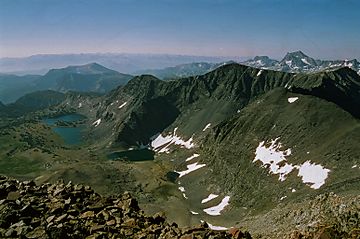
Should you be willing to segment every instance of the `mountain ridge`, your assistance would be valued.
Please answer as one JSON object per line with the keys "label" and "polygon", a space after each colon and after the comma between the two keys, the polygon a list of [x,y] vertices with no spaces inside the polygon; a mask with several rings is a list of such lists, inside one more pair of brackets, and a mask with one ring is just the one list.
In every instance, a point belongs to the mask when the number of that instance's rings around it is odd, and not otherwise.
{"label": "mountain ridge", "polygon": [[257,55],[255,58],[242,62],[243,64],[258,68],[297,73],[305,73],[318,72],[326,70],[330,70],[343,67],[348,67],[354,70],[360,75],[360,63],[356,59],[350,60],[323,60],[315,59],[298,50],[299,51],[289,52],[279,61],[272,59],[270,61],[264,62],[259,61],[259,57]]}
{"label": "mountain ridge", "polygon": [[[27,93],[29,93],[41,90],[53,90],[61,92],[74,91],[84,92],[86,91],[102,93],[106,93],[120,85],[126,84],[133,76],[121,73],[107,68],[97,63],[89,63],[84,65],[70,66],[58,69],[51,69],[43,76],[34,75],[24,76],[4,75],[0,77],[0,80],[5,83],[2,90],[0,86],[0,99],[8,103],[16,100]],[[14,83],[10,84],[12,82],[16,82]]]}

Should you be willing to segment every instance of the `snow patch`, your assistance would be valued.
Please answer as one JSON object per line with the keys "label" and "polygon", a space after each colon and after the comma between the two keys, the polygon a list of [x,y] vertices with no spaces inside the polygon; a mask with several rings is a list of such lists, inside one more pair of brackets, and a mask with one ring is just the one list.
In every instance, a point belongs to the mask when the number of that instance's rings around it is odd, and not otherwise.
{"label": "snow patch", "polygon": [[200,214],[194,211],[189,211],[191,212],[191,214],[196,215]]}
{"label": "snow patch", "polygon": [[78,105],[78,108],[81,108],[82,107],[82,103],[81,101]]}
{"label": "snow patch", "polygon": [[318,189],[324,184],[330,170],[325,168],[321,165],[313,164],[310,161],[306,161],[306,162],[299,166],[295,166],[299,169],[298,176],[302,177],[303,184],[304,183],[308,183],[313,185],[309,186],[314,189]]}
{"label": "snow patch", "polygon": [[96,128],[101,122],[101,118],[99,119],[94,122],[93,122],[92,126],[93,124]]}
{"label": "snow patch", "polygon": [[357,165],[353,165],[352,168],[357,168],[358,166]]}
{"label": "snow patch", "polygon": [[124,107],[127,103],[128,102],[125,102],[118,107],[120,109]]}
{"label": "snow patch", "polygon": [[186,162],[190,161],[195,158],[200,156],[201,155],[194,153],[196,154],[194,154],[185,160]]}
{"label": "snow patch", "polygon": [[179,178],[184,176],[188,174],[201,168],[206,166],[206,164],[198,164],[198,162],[195,163],[187,165],[187,170],[181,171],[174,171],[179,174]]}
{"label": "snow patch", "polygon": [[290,104],[293,103],[299,99],[298,97],[290,97],[289,96],[288,101]]}
{"label": "snow patch", "polygon": [[284,200],[284,199],[288,197],[286,196],[284,196],[280,198],[280,201]]}
{"label": "snow patch", "polygon": [[218,197],[219,195],[214,194],[210,194],[209,196],[201,201],[202,204],[204,204]]}
{"label": "snow patch", "polygon": [[215,216],[220,215],[221,215],[221,211],[228,205],[229,205],[230,196],[225,196],[221,202],[217,205],[216,206],[205,209],[203,211],[209,215]]}
{"label": "snow patch", "polygon": [[304,58],[302,58],[301,61],[306,64],[308,65],[312,65]]}
{"label": "snow patch", "polygon": [[228,228],[220,226],[215,226],[207,222],[206,222],[210,229],[218,231],[221,231],[228,230]]}
{"label": "snow patch", "polygon": [[260,70],[257,74],[256,76],[260,76],[262,74],[263,70]]}
{"label": "snow patch", "polygon": [[292,193],[296,192],[296,189],[292,189],[291,191]]}
{"label": "snow patch", "polygon": [[285,161],[286,161],[286,157],[287,157],[291,155],[291,149],[283,150],[282,152],[281,147],[282,149],[282,144],[277,142],[280,138],[276,138],[276,139],[271,141],[271,146],[267,147],[266,148],[265,141],[260,142],[259,145],[256,150],[255,154],[255,158],[252,162],[260,161],[263,163],[263,167],[265,167],[269,166],[269,172],[275,174],[279,174],[279,179],[280,181],[284,181],[286,179],[286,175],[290,173],[294,168],[294,166],[290,164],[286,163],[285,164],[285,165],[280,167],[280,164]]}
{"label": "snow patch", "polygon": [[191,141],[194,141],[192,137],[186,141],[181,138],[180,136],[176,135],[177,128],[175,128],[173,133],[171,133],[165,137],[160,134],[160,133],[150,138],[152,140],[151,142],[151,146],[154,150],[155,151],[161,153],[165,152],[169,152],[169,146],[174,144],[175,145],[179,145],[188,149],[194,148],[195,144]]}
{"label": "snow patch", "polygon": [[186,199],[188,199],[187,195],[185,193],[185,188],[181,186],[177,188],[180,190],[178,191],[182,192],[183,197]]}
{"label": "snow patch", "polygon": [[281,150],[282,144],[278,142],[279,138],[274,139],[276,140],[271,140],[271,145],[267,148],[264,141],[260,142],[256,150],[255,154],[255,158],[252,162],[260,161],[263,163],[263,167],[267,167],[272,174],[279,174],[279,181],[285,181],[287,175],[295,169],[299,169],[298,176],[302,178],[303,183],[307,184],[311,184],[310,188],[316,189],[320,188],[324,184],[330,170],[325,168],[321,165],[313,164],[309,161],[307,161],[300,165],[293,165],[286,162],[288,160],[285,158],[291,155],[291,149]]}
{"label": "snow patch", "polygon": [[208,123],[204,128],[202,131],[204,132],[205,131],[209,128],[210,128],[211,124],[212,123]]}

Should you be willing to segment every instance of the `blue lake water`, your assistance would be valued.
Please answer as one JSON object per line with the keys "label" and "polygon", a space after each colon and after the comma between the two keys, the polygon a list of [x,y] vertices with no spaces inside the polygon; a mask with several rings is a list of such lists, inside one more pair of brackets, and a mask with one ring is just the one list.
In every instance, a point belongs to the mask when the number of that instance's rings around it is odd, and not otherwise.
{"label": "blue lake water", "polygon": [[52,118],[47,118],[43,119],[43,122],[52,127],[52,130],[56,133],[63,139],[66,144],[73,145],[77,145],[82,143],[83,141],[83,134],[84,126],[68,127],[58,126],[55,124],[59,121],[68,122],[74,122],[85,119],[86,118],[82,115],[76,114],[67,114],[69,115],[64,115]]}

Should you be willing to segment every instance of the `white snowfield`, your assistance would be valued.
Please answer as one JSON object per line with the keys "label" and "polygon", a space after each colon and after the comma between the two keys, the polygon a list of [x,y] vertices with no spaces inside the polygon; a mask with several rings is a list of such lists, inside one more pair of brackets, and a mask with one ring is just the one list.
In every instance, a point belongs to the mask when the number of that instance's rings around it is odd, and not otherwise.
{"label": "white snowfield", "polygon": [[128,102],[125,102],[118,107],[120,109],[124,107],[127,103]]}
{"label": "white snowfield", "polygon": [[214,216],[216,216],[221,215],[221,211],[228,205],[229,205],[230,196],[225,196],[219,204],[215,206],[202,210],[209,215]]}
{"label": "white snowfield", "polygon": [[301,165],[296,167],[299,169],[298,176],[302,177],[303,184],[304,183],[308,183],[313,185],[309,186],[314,189],[318,189],[323,185],[325,184],[325,180],[328,176],[329,171],[331,170],[327,169],[320,165],[313,164],[309,161],[307,161]]}
{"label": "white snowfield", "polygon": [[289,96],[288,101],[290,104],[293,103],[299,99],[298,97],[290,97]]}
{"label": "white snowfield", "polygon": [[211,127],[211,123],[208,123],[204,128],[202,131],[204,132],[205,131]]}
{"label": "white snowfield", "polygon": [[206,166],[206,164],[198,164],[198,162],[195,163],[187,165],[187,170],[181,171],[176,171],[174,172],[179,173],[179,178],[180,178],[188,174],[201,168]]}
{"label": "white snowfield", "polygon": [[275,174],[279,174],[279,179],[280,181],[284,181],[286,179],[286,175],[290,173],[293,169],[293,166],[289,164],[285,163],[285,165],[281,167],[280,168],[280,164],[284,161],[286,161],[286,157],[290,156],[291,154],[291,149],[289,149],[282,151],[281,149],[283,144],[279,143],[278,142],[279,138],[275,138],[277,139],[271,141],[271,146],[267,147],[266,148],[265,141],[260,142],[259,145],[256,150],[255,154],[255,158],[252,162],[261,161],[263,164],[263,166],[270,166],[269,169],[270,173]]}
{"label": "white snowfield", "polygon": [[190,161],[195,158],[199,157],[201,155],[194,153],[196,154],[194,154],[185,160],[186,162]]}
{"label": "white snowfield", "polygon": [[255,158],[252,162],[262,161],[263,167],[268,166],[270,173],[275,174],[279,174],[279,181],[285,181],[288,174],[295,169],[299,170],[298,171],[298,176],[301,177],[304,184],[310,184],[310,187],[314,189],[318,189],[324,184],[330,170],[325,168],[321,165],[313,163],[307,161],[300,165],[295,165],[287,163],[287,157],[291,155],[291,149],[281,150],[282,145],[279,141],[279,137],[274,140],[271,140],[271,145],[267,147],[265,144],[265,141],[260,142],[256,150],[255,154]]}
{"label": "white snowfield", "polygon": [[174,145],[179,145],[182,147],[189,149],[193,148],[196,145],[191,141],[194,141],[192,137],[186,141],[176,134],[177,128],[175,128],[173,133],[171,133],[165,137],[160,133],[150,138],[152,139],[151,146],[154,150],[156,152],[162,153],[171,151],[170,150],[169,146]]}
{"label": "white snowfield", "polygon": [[101,122],[101,119],[96,120],[95,122],[93,122],[92,126],[93,124],[96,128]]}
{"label": "white snowfield", "polygon": [[208,197],[202,200],[201,203],[204,204],[218,197],[220,195],[213,194],[211,193]]}

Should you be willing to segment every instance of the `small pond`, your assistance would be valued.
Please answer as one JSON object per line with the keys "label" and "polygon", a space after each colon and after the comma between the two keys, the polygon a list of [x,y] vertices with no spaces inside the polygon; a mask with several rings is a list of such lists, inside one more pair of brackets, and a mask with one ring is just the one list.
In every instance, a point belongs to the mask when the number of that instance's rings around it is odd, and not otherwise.
{"label": "small pond", "polygon": [[73,145],[77,145],[82,143],[83,141],[83,134],[84,126],[82,125],[76,124],[76,123],[85,119],[86,119],[86,117],[82,115],[73,113],[75,114],[70,114],[58,116],[57,117],[45,118],[44,117],[43,122],[52,127],[52,130],[56,133],[63,139],[66,144]]}

